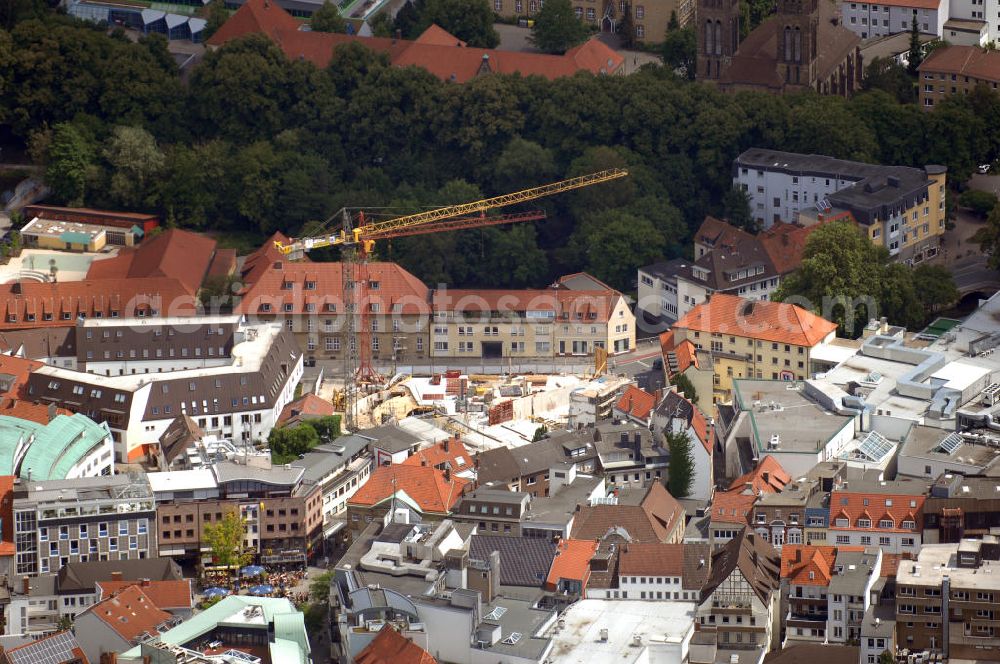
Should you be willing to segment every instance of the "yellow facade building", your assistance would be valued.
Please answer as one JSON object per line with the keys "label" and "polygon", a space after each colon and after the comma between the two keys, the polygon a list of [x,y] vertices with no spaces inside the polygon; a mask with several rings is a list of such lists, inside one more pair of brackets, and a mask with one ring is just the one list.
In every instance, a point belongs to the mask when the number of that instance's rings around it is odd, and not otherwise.
{"label": "yellow facade building", "polygon": [[731,402],[734,379],[746,378],[785,380],[801,380],[809,377],[810,351],[819,344],[831,341],[835,336],[837,325],[795,305],[766,301],[749,300],[736,296],[716,292],[707,302],[697,306],[675,323],[671,330],[660,337],[665,366],[669,367],[678,350],[694,347],[698,366],[704,369],[707,362],[712,368],[713,403]]}

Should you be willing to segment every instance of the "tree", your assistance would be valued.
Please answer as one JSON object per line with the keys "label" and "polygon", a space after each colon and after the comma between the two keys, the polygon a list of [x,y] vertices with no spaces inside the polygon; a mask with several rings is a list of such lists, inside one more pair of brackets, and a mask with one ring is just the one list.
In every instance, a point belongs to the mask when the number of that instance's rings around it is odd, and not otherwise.
{"label": "tree", "polygon": [[326,442],[331,442],[341,435],[341,415],[333,415],[314,419],[311,419],[308,423],[315,430],[321,441]]}
{"label": "tree", "polygon": [[693,384],[685,374],[678,372],[673,374],[670,381],[672,385],[676,386],[679,393],[693,403],[698,403],[698,396]]}
{"label": "tree", "polygon": [[988,263],[992,269],[1000,269],[1000,203],[991,212],[988,217],[986,226],[978,230],[972,239],[979,244],[982,252],[988,256]]}
{"label": "tree", "polygon": [[931,313],[955,303],[959,299],[960,295],[950,271],[945,266],[923,263],[913,270],[913,278],[915,289],[924,307]]}
{"label": "tree", "polygon": [[244,540],[246,532],[246,525],[238,513],[234,512],[226,513],[222,520],[215,523],[206,523],[204,527],[204,539],[212,553],[215,564],[224,567],[241,567],[249,563],[252,559],[252,555],[244,551]]}
{"label": "tree", "polygon": [[329,0],[324,0],[323,5],[314,12],[310,21],[310,26],[312,30],[317,32],[338,33],[342,33],[346,31],[346,23],[340,13],[336,5]]}
{"label": "tree", "polygon": [[850,221],[839,221],[822,225],[810,235],[803,252],[803,259],[799,270],[785,279],[773,299],[789,301],[818,312],[837,324],[840,335],[855,338],[870,318],[877,317],[879,301],[883,293],[881,276],[885,250],[878,248]]}
{"label": "tree", "polygon": [[759,225],[753,214],[748,193],[739,188],[734,186],[727,192],[722,201],[723,209],[723,216],[731,225],[755,234],[759,229]]}
{"label": "tree", "polygon": [[531,443],[538,442],[545,438],[548,432],[546,425],[542,425],[537,427],[533,435]]}
{"label": "tree", "polygon": [[229,12],[225,7],[224,0],[211,0],[205,10],[206,25],[203,31],[203,39],[206,40],[214,34],[229,18]]}
{"label": "tree", "polygon": [[879,664],[895,664],[896,660],[894,654],[888,650],[884,650],[880,655],[878,660]]}
{"label": "tree", "polygon": [[55,195],[63,202],[71,206],[83,206],[85,199],[88,182],[94,165],[95,153],[93,146],[73,124],[61,123],[54,128],[46,159],[45,179]]}
{"label": "tree", "polygon": [[333,572],[325,572],[313,578],[309,585],[309,597],[312,602],[326,604],[329,602],[329,597],[331,585],[333,578]]}
{"label": "tree", "polygon": [[320,438],[314,427],[308,423],[303,423],[293,427],[285,427],[272,429],[268,438],[268,445],[271,450],[273,463],[280,464],[289,462],[304,454],[320,443]]}
{"label": "tree", "polygon": [[500,42],[499,35],[493,27],[495,15],[488,0],[426,0],[419,24],[419,33],[431,25],[436,24],[470,46],[481,48],[495,48]]}
{"label": "tree", "polygon": [[913,270],[909,267],[901,263],[892,262],[887,264],[883,267],[881,278],[882,292],[879,302],[880,315],[885,317],[894,324],[911,329],[922,327],[926,320],[926,310],[915,288]]}
{"label": "tree", "polygon": [[620,47],[624,49],[634,49],[636,41],[636,30],[633,18],[631,3],[626,2],[623,7],[622,16],[617,28],[617,33],[620,39]]}
{"label": "tree", "polygon": [[697,69],[697,46],[694,28],[690,26],[667,31],[662,47],[661,52],[665,65],[677,74],[690,80],[695,80]]}
{"label": "tree", "polygon": [[687,432],[681,432],[667,431],[664,435],[669,454],[669,461],[667,487],[670,494],[676,498],[684,498],[690,495],[693,486],[695,470],[691,440]]}
{"label": "tree", "polygon": [[562,53],[586,40],[589,33],[587,26],[576,16],[570,0],[547,0],[535,17],[535,22],[531,30],[530,42],[544,52],[558,54]]}
{"label": "tree", "polygon": [[417,37],[416,31],[420,23],[421,17],[425,4],[424,0],[407,0],[399,10],[396,15],[393,24],[393,28],[401,33],[404,38],[411,39]]}
{"label": "tree", "polygon": [[678,18],[676,10],[671,10],[670,19],[669,17],[667,28],[668,32],[676,30],[681,27]]}
{"label": "tree", "polygon": [[872,61],[865,65],[862,87],[865,90],[881,90],[889,94],[901,104],[908,104],[916,101],[916,87],[906,68],[894,59],[885,60],[876,56]]}
{"label": "tree", "polygon": [[165,165],[165,156],[159,149],[153,136],[143,128],[116,126],[104,154],[112,168],[110,194],[122,206],[128,208],[140,208],[154,204],[152,188],[158,183],[159,176]]}
{"label": "tree", "polygon": [[918,69],[923,60],[923,55],[921,45],[920,34],[918,26],[917,18],[914,14],[911,21],[909,49],[907,57],[907,71],[912,77],[916,77],[918,73]]}
{"label": "tree", "polygon": [[960,194],[959,199],[959,206],[969,209],[978,216],[985,219],[996,206],[998,201],[997,196],[991,192],[979,190],[969,189]]}

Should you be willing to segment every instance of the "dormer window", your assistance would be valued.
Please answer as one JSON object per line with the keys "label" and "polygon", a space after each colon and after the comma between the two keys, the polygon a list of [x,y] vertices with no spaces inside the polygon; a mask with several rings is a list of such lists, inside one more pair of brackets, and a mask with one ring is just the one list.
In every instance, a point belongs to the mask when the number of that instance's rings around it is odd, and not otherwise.
{"label": "dormer window", "polygon": [[294,285],[294,282],[290,281],[283,281],[282,284],[281,289],[284,290],[292,290]]}
{"label": "dormer window", "polygon": [[879,528],[884,529],[890,529],[894,528],[894,521],[891,519],[881,519],[879,522]]}
{"label": "dormer window", "polygon": [[872,523],[870,519],[866,518],[860,518],[857,522],[857,528],[871,528]]}
{"label": "dormer window", "polygon": [[271,311],[271,304],[267,303],[263,303],[261,304],[260,305],[259,310],[266,313]]}
{"label": "dormer window", "polygon": [[317,282],[315,281],[306,281],[305,284],[305,289],[308,290],[316,290],[317,286]]}

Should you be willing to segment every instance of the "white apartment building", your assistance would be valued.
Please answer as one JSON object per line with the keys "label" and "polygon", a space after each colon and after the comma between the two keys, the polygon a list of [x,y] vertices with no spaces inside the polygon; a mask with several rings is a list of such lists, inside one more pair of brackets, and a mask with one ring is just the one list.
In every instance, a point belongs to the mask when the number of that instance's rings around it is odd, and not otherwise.
{"label": "white apartment building", "polygon": [[843,25],[864,39],[886,36],[912,30],[912,20],[916,17],[918,30],[924,34],[944,35],[944,25],[949,19],[949,0],[883,0],[877,3],[841,0],[841,11],[843,18]]}
{"label": "white apartment building", "polygon": [[983,28],[978,41],[971,43],[967,40],[962,40],[960,34],[951,34],[953,25],[946,25],[946,33],[942,35],[947,41],[954,44],[985,45],[1000,39],[1000,0],[943,0],[950,3],[949,24],[954,24],[954,28],[964,28],[971,31],[980,26]]}
{"label": "white apartment building", "polygon": [[[242,325],[233,335],[226,360],[223,364],[155,373],[136,372],[105,376],[49,366],[39,368],[29,377],[27,391],[30,398],[45,403],[53,403],[108,424],[115,441],[116,458],[119,462],[134,461],[150,453],[177,417],[190,416],[206,434],[228,439],[247,441],[266,439],[285,406],[294,399],[294,390],[303,373],[303,358],[292,334],[278,323]],[[163,326],[167,340],[172,326]]]}

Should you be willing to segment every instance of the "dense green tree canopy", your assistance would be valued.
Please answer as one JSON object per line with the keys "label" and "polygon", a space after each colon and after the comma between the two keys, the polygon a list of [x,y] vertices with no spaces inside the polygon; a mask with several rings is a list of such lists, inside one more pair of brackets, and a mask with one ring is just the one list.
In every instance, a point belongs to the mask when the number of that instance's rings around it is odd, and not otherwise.
{"label": "dense green tree canopy", "polygon": [[494,13],[489,0],[425,0],[416,25],[416,33],[418,34],[434,23],[471,46],[485,48],[495,48],[499,43],[499,35],[493,27]]}
{"label": "dense green tree canopy", "polygon": [[575,14],[570,0],[547,0],[536,15],[530,38],[531,42],[541,50],[547,53],[563,53],[570,48],[583,42],[589,34],[589,29]]}
{"label": "dense green tree canopy", "polygon": [[331,0],[324,0],[323,4],[314,12],[310,20],[310,26],[312,30],[320,32],[328,32],[341,33],[346,31],[346,24],[337,7]]}

